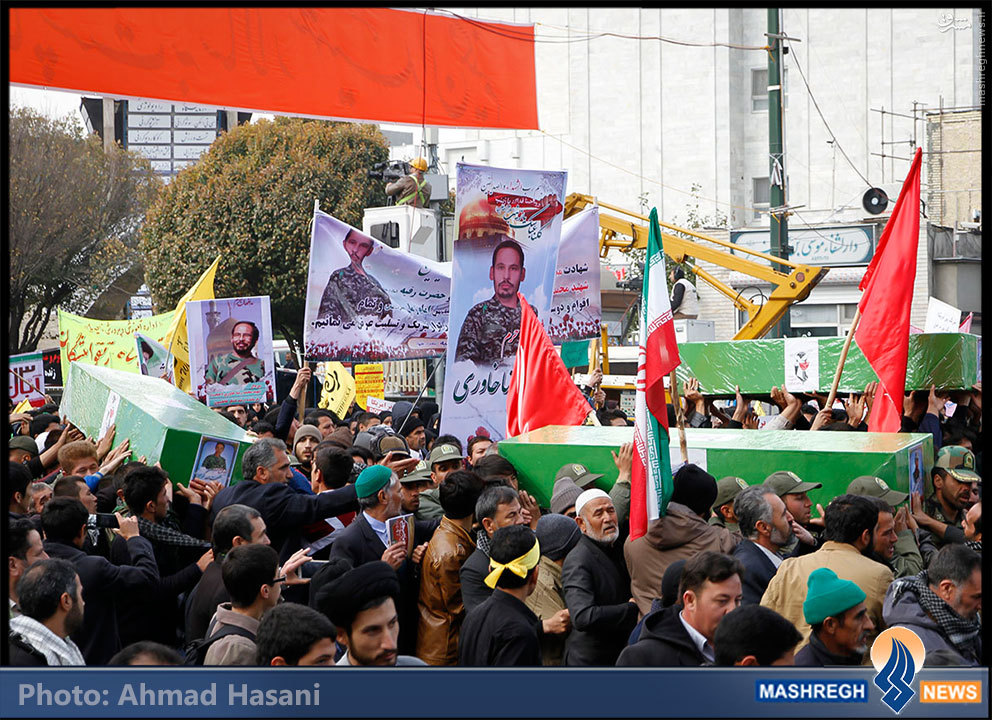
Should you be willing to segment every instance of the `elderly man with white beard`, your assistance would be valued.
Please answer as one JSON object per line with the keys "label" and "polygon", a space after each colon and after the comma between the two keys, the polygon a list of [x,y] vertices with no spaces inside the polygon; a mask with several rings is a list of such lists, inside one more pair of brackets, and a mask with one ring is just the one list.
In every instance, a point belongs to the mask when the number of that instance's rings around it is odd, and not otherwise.
{"label": "elderly man with white beard", "polygon": [[576,521],[583,536],[565,558],[562,570],[563,589],[573,628],[566,644],[563,661],[565,666],[593,666],[614,665],[637,621],[638,609],[630,595],[630,580],[624,560],[622,546],[618,546],[619,529],[615,507],[608,494],[600,489],[595,488],[584,491],[575,501]]}

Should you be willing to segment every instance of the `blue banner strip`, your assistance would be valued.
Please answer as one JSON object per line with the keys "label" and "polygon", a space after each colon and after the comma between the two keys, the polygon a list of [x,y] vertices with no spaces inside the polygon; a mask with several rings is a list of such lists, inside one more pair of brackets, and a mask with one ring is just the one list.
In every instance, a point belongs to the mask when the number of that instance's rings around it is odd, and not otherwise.
{"label": "blue banner strip", "polygon": [[[0,717],[182,717],[327,717],[336,716],[419,717],[495,717],[518,716],[557,717],[895,717],[895,713],[881,702],[882,692],[872,683],[873,669],[754,668],[638,669],[372,668],[208,668],[0,668]],[[917,695],[901,710],[900,717],[988,717],[988,668],[939,668],[920,671],[911,684]],[[920,682],[977,682],[981,689],[977,702],[921,703]]]}

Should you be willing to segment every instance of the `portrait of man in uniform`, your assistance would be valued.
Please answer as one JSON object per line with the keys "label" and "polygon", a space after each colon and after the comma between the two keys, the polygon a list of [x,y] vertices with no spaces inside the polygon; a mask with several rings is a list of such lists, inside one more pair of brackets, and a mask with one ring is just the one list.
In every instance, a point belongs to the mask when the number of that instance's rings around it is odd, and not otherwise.
{"label": "portrait of man in uniform", "polygon": [[231,339],[232,351],[213,358],[206,369],[205,381],[209,384],[232,385],[243,385],[260,381],[265,377],[265,369],[263,361],[253,355],[253,350],[258,341],[260,333],[255,323],[248,321],[237,321],[232,328]]}
{"label": "portrait of man in uniform", "polygon": [[479,363],[492,362],[516,355],[522,311],[517,295],[521,282],[525,280],[524,254],[520,245],[512,239],[504,239],[496,245],[493,251],[489,277],[493,284],[493,296],[473,306],[468,312],[462,325],[456,349],[455,361],[470,360]]}
{"label": "portrait of man in uniform", "polygon": [[213,454],[204,457],[201,467],[210,470],[214,470],[218,469],[223,470],[227,470],[227,464],[223,454],[225,448],[225,444],[217,442],[215,445]]}
{"label": "portrait of man in uniform", "polygon": [[331,320],[336,318],[342,322],[360,315],[369,315],[381,318],[391,315],[393,309],[389,296],[377,280],[369,274],[363,266],[364,259],[372,253],[374,240],[351,228],[345,237],[343,244],[351,263],[332,272],[322,295],[317,316],[319,320]]}

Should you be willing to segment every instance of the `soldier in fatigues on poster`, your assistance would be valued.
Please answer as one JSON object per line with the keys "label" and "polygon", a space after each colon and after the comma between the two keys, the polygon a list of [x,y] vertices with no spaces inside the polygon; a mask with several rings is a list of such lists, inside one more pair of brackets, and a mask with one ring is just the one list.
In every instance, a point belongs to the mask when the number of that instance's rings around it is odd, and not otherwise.
{"label": "soldier in fatigues on poster", "polygon": [[493,362],[516,355],[521,319],[521,310],[517,294],[521,283],[526,277],[523,251],[519,244],[513,240],[508,239],[499,243],[494,250],[489,276],[493,283],[494,293],[493,297],[475,305],[468,312],[462,324],[455,357],[456,361],[471,360],[477,363]]}
{"label": "soldier in fatigues on poster", "polygon": [[205,380],[207,384],[236,385],[243,385],[260,381],[265,377],[265,370],[263,360],[253,356],[252,351],[259,338],[259,329],[253,322],[239,321],[232,328],[231,340],[234,351],[215,358],[211,361],[206,371]]}
{"label": "soldier in fatigues on poster", "polygon": [[352,229],[345,238],[343,245],[351,260],[351,264],[336,270],[331,274],[322,296],[318,312],[318,320],[338,319],[341,323],[358,315],[370,315],[383,318],[392,314],[392,305],[389,296],[378,282],[361,266],[364,260],[372,251],[373,239],[363,235]]}

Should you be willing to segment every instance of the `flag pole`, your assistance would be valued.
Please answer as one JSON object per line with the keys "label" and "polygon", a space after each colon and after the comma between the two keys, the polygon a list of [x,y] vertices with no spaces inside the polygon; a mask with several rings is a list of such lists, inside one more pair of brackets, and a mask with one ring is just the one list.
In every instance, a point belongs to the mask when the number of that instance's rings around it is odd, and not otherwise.
{"label": "flag pole", "polygon": [[858,324],[860,319],[861,310],[859,306],[854,316],[851,326],[844,343],[830,391],[824,408],[832,408],[836,396],[846,358]]}
{"label": "flag pole", "polygon": [[685,431],[684,413],[681,404],[681,399],[678,391],[677,384],[676,371],[673,369],[670,374],[670,390],[672,398],[672,403],[675,410],[679,439],[680,449],[683,463],[688,463],[687,443]]}

